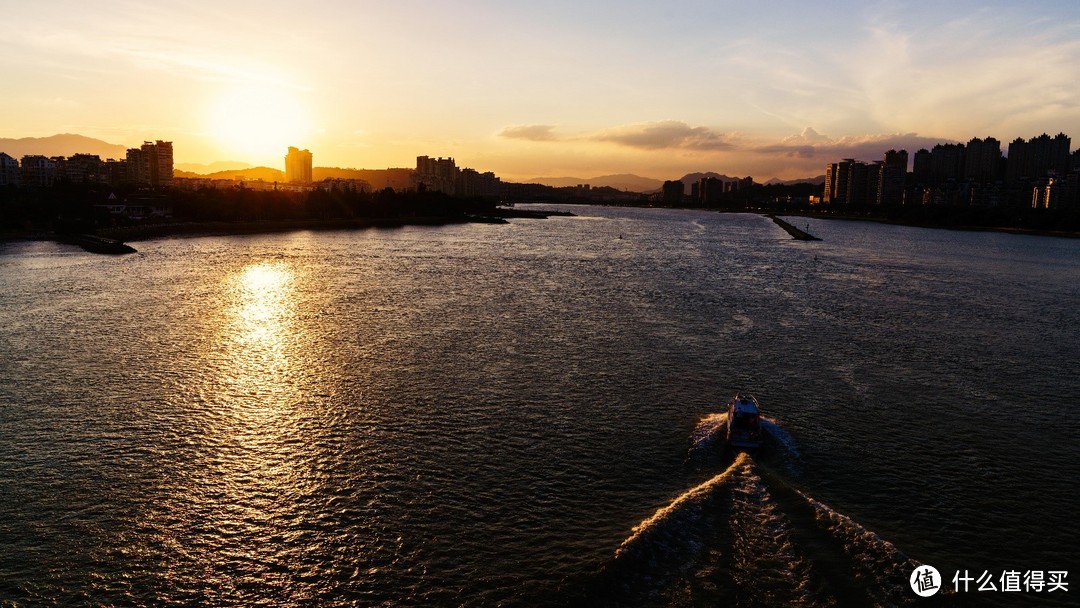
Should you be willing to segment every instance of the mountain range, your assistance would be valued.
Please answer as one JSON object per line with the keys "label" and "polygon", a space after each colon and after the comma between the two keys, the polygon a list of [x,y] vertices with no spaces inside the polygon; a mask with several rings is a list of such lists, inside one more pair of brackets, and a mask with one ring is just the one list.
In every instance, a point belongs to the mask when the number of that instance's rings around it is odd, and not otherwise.
{"label": "mountain range", "polygon": [[223,171],[241,170],[253,168],[250,164],[238,161],[219,161],[208,164],[194,163],[174,163],[174,171],[181,171],[204,176],[210,174]]}
{"label": "mountain range", "polygon": [[[553,187],[570,187],[587,184],[593,187],[609,187],[623,191],[650,193],[658,191],[663,187],[663,180],[644,177],[632,174],[617,174],[591,178],[565,177],[538,177],[528,181],[528,183],[537,183]],[[726,181],[733,181],[741,179],[713,172],[696,172],[685,175],[677,180],[683,182],[685,191],[689,192],[692,184],[699,182],[703,178],[716,178]],[[825,175],[792,180],[781,180],[774,178],[766,182],[767,185],[790,185],[802,183],[811,183],[819,186],[824,183]]]}
{"label": "mountain range", "polygon": [[52,136],[39,138],[31,137],[14,139],[10,138],[0,138],[0,151],[5,153],[14,158],[19,159],[26,155],[63,156],[71,156],[79,153],[97,155],[104,159],[125,159],[127,147],[76,134],[58,134]]}
{"label": "mountain range", "polygon": [[818,176],[792,180],[780,180],[776,178],[773,178],[765,182],[765,185],[791,185],[807,183],[819,186],[823,185],[827,176],[823,175]]}
{"label": "mountain range", "polygon": [[574,177],[538,177],[527,181],[527,183],[536,183],[553,187],[572,187],[587,184],[593,187],[610,187],[621,191],[640,192],[649,192],[659,190],[663,184],[662,180],[630,174],[616,174],[594,177],[589,179]]}

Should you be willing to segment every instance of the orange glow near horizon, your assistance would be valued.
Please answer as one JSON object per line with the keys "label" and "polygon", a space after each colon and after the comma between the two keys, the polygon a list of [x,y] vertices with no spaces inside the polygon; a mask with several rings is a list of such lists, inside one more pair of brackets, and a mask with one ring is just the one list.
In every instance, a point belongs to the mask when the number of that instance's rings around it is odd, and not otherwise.
{"label": "orange glow near horizon", "polygon": [[310,113],[293,90],[254,82],[241,84],[224,91],[208,108],[207,119],[209,135],[222,151],[235,157],[266,163],[278,160],[272,166],[279,166],[289,146],[306,147],[305,143],[312,130]]}
{"label": "orange glow near horizon", "polygon": [[[1038,0],[974,8],[967,3],[860,4],[858,10],[822,11],[811,4],[790,1],[731,10],[727,3],[641,3],[632,10],[609,0],[583,3],[323,2],[317,10],[257,10],[258,4],[221,2],[137,3],[125,10],[105,10],[96,3],[58,2],[17,3],[0,18],[5,95],[0,140],[75,134],[102,140],[103,159],[148,140],[173,140],[176,163],[194,166],[227,163],[282,168],[288,146],[312,150],[315,166],[375,169],[412,166],[418,155],[455,157],[459,164],[521,182],[541,177],[572,177],[576,183],[628,173],[665,181],[698,171],[788,180],[822,176],[825,165],[847,157],[872,162],[890,149],[914,150],[990,136],[1003,142],[1062,132],[1075,138],[1080,131],[1080,80],[1068,78],[1080,61],[1080,11],[1075,0]],[[11,142],[0,152],[30,154],[37,142]],[[46,156],[94,152],[81,146],[60,149],[50,143]],[[724,78],[701,78],[702,73],[723,73]]]}

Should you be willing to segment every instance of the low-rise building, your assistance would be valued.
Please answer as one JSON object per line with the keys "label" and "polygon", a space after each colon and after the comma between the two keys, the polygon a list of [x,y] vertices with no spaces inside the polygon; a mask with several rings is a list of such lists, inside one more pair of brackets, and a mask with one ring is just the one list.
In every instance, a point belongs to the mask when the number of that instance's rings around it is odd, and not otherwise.
{"label": "low-rise building", "polygon": [[20,163],[21,177],[21,185],[28,187],[51,187],[55,183],[57,175],[57,166],[55,161],[42,155],[27,155],[22,158]]}
{"label": "low-rise building", "polygon": [[21,182],[20,168],[18,160],[5,153],[0,152],[0,186],[7,186],[11,185],[18,186]]}

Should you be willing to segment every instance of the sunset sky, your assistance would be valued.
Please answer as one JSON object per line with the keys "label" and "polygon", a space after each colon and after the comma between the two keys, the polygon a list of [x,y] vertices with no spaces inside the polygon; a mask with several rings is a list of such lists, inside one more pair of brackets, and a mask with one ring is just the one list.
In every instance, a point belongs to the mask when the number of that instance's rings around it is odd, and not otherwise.
{"label": "sunset sky", "polygon": [[913,150],[940,142],[992,136],[1004,141],[1063,131],[1080,144],[1080,8],[1076,0],[1016,2],[686,2],[478,1],[438,2],[183,0],[167,3],[56,0],[5,4],[0,21],[0,137],[41,137],[59,133],[76,133],[134,147],[146,139],[173,140],[177,163],[233,160],[281,168],[287,145],[312,149],[315,165],[369,168],[413,167],[416,155],[453,156],[459,163],[517,181],[538,176],[595,176],[623,172],[669,180],[695,170],[788,179],[822,174],[825,163],[849,156],[872,161],[891,146]]}

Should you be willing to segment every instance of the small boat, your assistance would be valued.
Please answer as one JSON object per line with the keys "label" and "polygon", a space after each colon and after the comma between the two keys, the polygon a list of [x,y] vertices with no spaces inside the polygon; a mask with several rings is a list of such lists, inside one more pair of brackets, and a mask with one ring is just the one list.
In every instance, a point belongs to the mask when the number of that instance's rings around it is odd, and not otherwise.
{"label": "small boat", "polygon": [[763,444],[763,438],[760,420],[760,413],[758,403],[752,395],[737,394],[728,402],[727,423],[727,442],[730,447],[744,449],[757,449]]}

